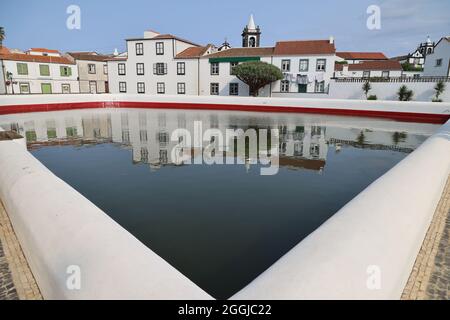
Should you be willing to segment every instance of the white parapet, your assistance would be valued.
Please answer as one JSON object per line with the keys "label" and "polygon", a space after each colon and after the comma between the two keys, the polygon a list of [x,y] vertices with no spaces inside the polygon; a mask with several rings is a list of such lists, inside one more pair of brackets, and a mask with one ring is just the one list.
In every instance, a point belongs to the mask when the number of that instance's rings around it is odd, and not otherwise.
{"label": "white parapet", "polygon": [[405,286],[445,185],[450,169],[450,121],[406,158],[373,183],[316,230],[242,290],[231,299],[399,299]]}
{"label": "white parapet", "polygon": [[213,299],[209,295],[134,237],[83,196],[53,174],[37,160],[21,145],[12,141],[0,141],[0,197],[5,207],[39,287],[45,299]]}

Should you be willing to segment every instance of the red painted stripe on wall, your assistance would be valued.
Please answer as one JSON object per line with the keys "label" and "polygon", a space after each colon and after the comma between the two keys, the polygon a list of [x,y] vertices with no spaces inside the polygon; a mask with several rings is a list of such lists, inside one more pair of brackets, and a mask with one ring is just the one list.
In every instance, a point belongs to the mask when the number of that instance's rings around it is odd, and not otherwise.
{"label": "red painted stripe on wall", "polygon": [[18,105],[0,106],[0,114],[8,114],[38,112],[79,109],[98,108],[129,108],[170,109],[213,110],[263,112],[279,112],[298,113],[321,114],[363,117],[372,117],[393,119],[403,121],[429,123],[444,123],[450,118],[450,114],[437,114],[389,111],[367,110],[341,109],[294,106],[279,106],[257,105],[210,104],[187,103],[171,102],[119,102],[85,102],[42,104]]}

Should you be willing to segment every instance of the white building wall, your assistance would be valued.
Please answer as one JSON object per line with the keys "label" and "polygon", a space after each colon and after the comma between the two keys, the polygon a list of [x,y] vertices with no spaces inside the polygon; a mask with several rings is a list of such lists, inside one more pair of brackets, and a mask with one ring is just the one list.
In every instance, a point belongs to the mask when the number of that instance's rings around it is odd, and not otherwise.
{"label": "white building wall", "polygon": [[[35,94],[42,93],[41,84],[44,83],[50,83],[52,87],[52,93],[62,93],[62,84],[69,84],[71,93],[79,93],[78,71],[76,65],[68,64],[62,64],[39,62],[11,61],[9,60],[3,60],[4,68],[5,72],[11,72],[13,75],[13,81],[18,83],[8,86],[7,90],[10,95],[12,92],[12,85],[14,88],[14,94],[20,94],[20,83],[28,83],[30,88],[30,93]],[[28,75],[18,75],[17,68],[17,63],[26,63],[28,66]],[[71,68],[72,72],[72,76],[61,76],[60,71],[60,66],[67,66]],[[50,72],[50,76],[40,76],[40,69],[39,65],[49,65]]]}
{"label": "white building wall", "polygon": [[[290,71],[287,73],[294,75],[296,80],[296,75],[306,75],[310,78],[314,79],[318,78],[320,79],[322,78],[325,82],[325,92],[328,92],[328,87],[330,80],[333,76],[336,57],[335,55],[316,55],[300,56],[274,56],[272,60],[273,64],[281,69],[282,60],[290,60]],[[299,71],[299,65],[301,59],[309,59],[309,67],[307,72],[303,72]],[[326,64],[325,71],[316,71],[316,65],[318,59],[326,59]],[[272,92],[280,93],[281,89],[281,81],[277,81],[272,84]],[[298,86],[296,81],[290,82],[289,92],[298,92]],[[312,82],[308,83],[307,88],[307,93],[315,93],[315,81]],[[284,93],[283,95],[289,96],[289,93]]]}
{"label": "white building wall", "polygon": [[[247,84],[246,84],[230,73],[231,67],[229,62],[219,62],[219,75],[211,75],[211,65],[208,58],[201,58],[200,61],[200,95],[210,95],[210,89],[211,83],[219,83],[219,96],[229,96],[229,91],[230,83],[238,83],[239,86],[238,93],[239,96],[249,96],[249,88]],[[266,87],[260,90],[260,96],[270,96],[270,86],[266,86]],[[271,63],[271,57],[261,57],[261,61]]]}
{"label": "white building wall", "polygon": [[[433,54],[429,54],[426,59],[424,69],[423,76],[433,76],[450,77],[450,43],[447,39],[442,39],[436,46]],[[437,66],[436,62],[438,59],[442,59],[442,62],[440,66]]]}
{"label": "white building wall", "polygon": [[[345,66],[343,71],[336,71],[334,74],[335,77],[340,78],[353,77],[358,78],[362,78],[363,76],[364,71],[363,70],[351,71],[345,69]],[[389,71],[389,77],[401,77],[404,71],[400,70],[387,70],[385,71]],[[382,77],[383,71],[381,70],[370,70],[370,77],[374,77],[374,78],[378,77]],[[420,75],[420,72],[414,72],[413,74],[419,73]]]}
{"label": "white building wall", "polygon": [[[127,61],[108,61],[110,93],[119,93],[119,82],[123,81],[127,83],[127,93],[133,94],[137,94],[137,83],[142,81],[145,85],[145,94],[157,94],[157,83],[165,83],[165,94],[169,94],[173,95],[178,94],[177,87],[177,83],[185,83],[185,95],[198,95],[198,59],[174,59],[175,55],[193,45],[173,39],[141,39],[127,41],[127,47],[128,57]],[[157,75],[153,73],[153,68],[155,63],[163,63],[167,64],[167,74],[163,75]],[[156,42],[164,42],[164,55],[156,55]],[[185,62],[185,75],[177,75],[177,62]],[[126,75],[122,76],[118,74],[118,63],[126,63]],[[143,43],[144,55],[136,55],[136,43]],[[144,75],[137,75],[137,63],[144,63]]]}

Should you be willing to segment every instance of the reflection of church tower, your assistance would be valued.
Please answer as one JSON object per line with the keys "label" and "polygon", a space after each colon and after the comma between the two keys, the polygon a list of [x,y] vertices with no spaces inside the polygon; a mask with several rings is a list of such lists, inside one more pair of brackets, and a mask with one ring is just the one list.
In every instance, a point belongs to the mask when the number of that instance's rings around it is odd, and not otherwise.
{"label": "reflection of church tower", "polygon": [[256,26],[252,15],[251,14],[248,24],[244,29],[242,35],[243,40],[242,42],[242,46],[245,47],[259,47],[260,45],[260,36],[261,34],[259,26]]}

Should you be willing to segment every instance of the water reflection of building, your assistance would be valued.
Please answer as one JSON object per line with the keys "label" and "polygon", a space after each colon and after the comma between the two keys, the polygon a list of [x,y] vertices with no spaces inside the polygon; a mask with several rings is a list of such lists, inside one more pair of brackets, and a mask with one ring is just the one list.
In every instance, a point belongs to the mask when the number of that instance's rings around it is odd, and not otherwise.
{"label": "water reflection of building", "polygon": [[[369,147],[373,149],[388,149],[403,152],[410,152],[426,139],[426,135],[416,134],[406,134],[399,128],[390,128],[391,122],[387,129],[368,129],[337,122],[330,125],[307,119],[300,115],[287,118],[270,117],[266,115],[247,114],[241,117],[235,113],[221,112],[183,112],[172,110],[104,110],[98,111],[85,111],[58,112],[8,116],[9,120],[5,123],[5,117],[0,117],[0,125],[4,128],[13,130],[26,137],[29,147],[53,144],[72,144],[113,142],[132,150],[133,163],[147,163],[153,170],[168,165],[174,165],[171,161],[171,151],[179,143],[170,139],[173,131],[178,128],[185,128],[194,135],[194,121],[201,121],[203,132],[210,128],[220,129],[224,136],[226,129],[269,128],[278,128],[280,133],[279,142],[280,166],[292,169],[307,169],[320,171],[325,167],[328,151],[332,147],[336,150],[345,146],[362,147]],[[189,151],[196,156],[201,155],[201,150],[193,148]],[[237,156],[245,159],[245,154]]]}

